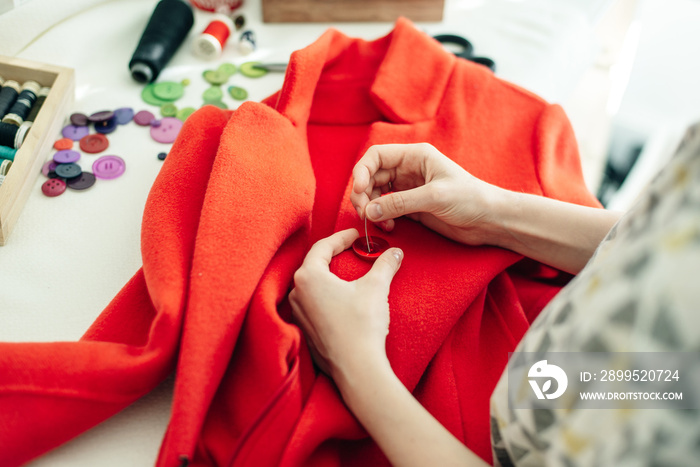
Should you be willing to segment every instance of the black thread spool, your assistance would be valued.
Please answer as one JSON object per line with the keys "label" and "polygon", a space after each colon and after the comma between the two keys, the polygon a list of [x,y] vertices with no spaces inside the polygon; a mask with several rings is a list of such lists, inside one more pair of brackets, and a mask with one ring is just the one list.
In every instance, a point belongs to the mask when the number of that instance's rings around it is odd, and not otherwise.
{"label": "black thread spool", "polygon": [[145,83],[154,81],[182,43],[193,25],[194,19],[192,8],[189,4],[181,0],[161,0],[156,6],[133,55],[129,63],[132,78],[138,82]]}
{"label": "black thread spool", "polygon": [[11,80],[7,80],[3,85],[2,90],[0,90],[0,118],[3,118],[8,112],[8,111],[16,101],[20,92],[20,88],[19,84],[15,81]]}
{"label": "black thread spool", "polygon": [[16,147],[15,144],[16,139],[19,132],[19,127],[15,125],[8,123],[0,122],[0,146],[4,146],[14,148]]}
{"label": "black thread spool", "polygon": [[26,122],[33,123],[42,107],[50,91],[50,87],[44,87],[40,89],[37,98],[28,115],[24,120]]}
{"label": "black thread spool", "polygon": [[18,126],[21,125],[29,114],[33,106],[37,99],[37,95],[40,89],[40,85],[34,81],[25,82],[17,99],[8,112],[2,119],[2,122],[14,124]]}

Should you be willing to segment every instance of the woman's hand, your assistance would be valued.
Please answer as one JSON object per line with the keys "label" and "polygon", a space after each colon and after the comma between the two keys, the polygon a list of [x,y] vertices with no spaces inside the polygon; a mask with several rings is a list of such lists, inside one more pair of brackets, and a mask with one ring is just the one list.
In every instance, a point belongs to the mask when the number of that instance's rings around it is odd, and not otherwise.
{"label": "woman's hand", "polygon": [[329,264],[333,257],[351,246],[359,233],[354,229],[349,229],[335,234],[316,243],[307,254],[303,264],[294,277],[295,287],[289,296],[294,315],[307,338],[313,357],[321,369],[335,379],[340,387],[350,371],[364,367],[368,363],[386,362],[385,342],[389,327],[389,315],[388,296],[391,282],[401,263],[403,252],[397,248],[390,248],[377,259],[371,269],[364,277],[352,282],[344,281],[329,271]]}
{"label": "woman's hand", "polygon": [[466,244],[475,245],[486,243],[492,222],[489,218],[493,201],[503,190],[477,179],[428,143],[415,144],[399,144],[377,145],[370,147],[353,169],[353,190],[350,199],[362,219],[365,213],[370,221],[376,222],[388,232],[395,228],[393,219],[405,215],[449,238]]}

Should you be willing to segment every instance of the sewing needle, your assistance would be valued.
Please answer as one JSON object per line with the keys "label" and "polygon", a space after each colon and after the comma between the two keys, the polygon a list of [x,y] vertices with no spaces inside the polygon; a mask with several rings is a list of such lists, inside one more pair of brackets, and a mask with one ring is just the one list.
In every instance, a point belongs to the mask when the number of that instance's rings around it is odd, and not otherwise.
{"label": "sewing needle", "polygon": [[364,224],[366,241],[367,243],[367,249],[368,253],[370,253],[372,252],[368,235],[367,226],[367,217],[365,214],[365,220]]}

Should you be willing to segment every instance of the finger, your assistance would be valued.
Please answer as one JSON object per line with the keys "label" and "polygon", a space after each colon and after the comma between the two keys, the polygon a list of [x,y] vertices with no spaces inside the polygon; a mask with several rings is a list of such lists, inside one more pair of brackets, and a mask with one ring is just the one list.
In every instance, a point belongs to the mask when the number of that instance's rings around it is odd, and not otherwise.
{"label": "finger", "polygon": [[373,200],[366,206],[365,213],[370,221],[376,222],[389,219],[393,219],[412,213],[429,211],[433,203],[431,195],[431,188],[427,185],[407,190],[394,192]]}
{"label": "finger", "polygon": [[372,267],[365,277],[375,283],[380,283],[386,285],[387,291],[393,278],[400,267],[403,257],[403,251],[398,248],[390,248],[377,258]]}
{"label": "finger", "polygon": [[356,229],[348,229],[337,232],[330,236],[315,243],[310,250],[304,261],[304,266],[322,266],[327,269],[333,257],[350,247],[354,241],[360,236]]}
{"label": "finger", "polygon": [[392,169],[404,165],[410,165],[408,168],[416,169],[420,171],[421,165],[420,161],[434,148],[426,143],[420,143],[416,144],[393,144],[377,145],[371,146],[357,163],[353,169],[353,178],[354,180],[353,189],[356,193],[360,193],[366,190],[372,177],[381,169]]}
{"label": "finger", "polygon": [[357,179],[354,180],[353,186],[353,190],[350,195],[350,200],[358,213],[359,217],[364,220],[364,210],[366,205],[374,198],[373,194],[375,189],[379,189],[380,194],[389,191],[394,177],[395,172],[391,170],[380,169],[368,182],[363,184],[364,188],[362,189],[357,189]]}

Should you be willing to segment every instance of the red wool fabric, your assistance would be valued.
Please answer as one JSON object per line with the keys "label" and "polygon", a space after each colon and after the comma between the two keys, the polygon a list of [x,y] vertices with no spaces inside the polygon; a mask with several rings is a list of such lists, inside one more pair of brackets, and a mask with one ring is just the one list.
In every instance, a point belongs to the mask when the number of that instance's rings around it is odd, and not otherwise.
{"label": "red wool fabric", "polygon": [[[333,383],[315,371],[302,335],[292,322],[287,297],[294,273],[313,242],[343,228],[363,228],[349,201],[351,168],[371,144],[429,142],[478,177],[499,186],[591,206],[599,206],[584,184],[574,135],[562,109],[494,76],[488,69],[454,57],[403,18],[388,36],[368,43],[330,29],[312,45],[293,54],[282,89],[263,103],[245,103],[232,112],[206,106],[187,120],[149,195],[142,226],[143,267],[113,300],[79,342],[0,344],[0,466],[19,465],[70,439],[131,404],[176,370],[172,417],[156,464],[177,467],[186,458],[190,465],[287,466],[388,465],[387,460],[344,405]],[[400,219],[393,233],[382,235],[406,254],[389,294],[391,321],[387,352],[398,377],[449,430],[485,460],[490,461],[488,400],[511,352],[536,315],[568,278],[560,273],[498,247],[464,247],[409,220]],[[337,256],[330,267],[348,281],[364,275],[371,266],[348,251]]]}

